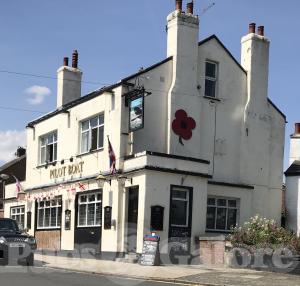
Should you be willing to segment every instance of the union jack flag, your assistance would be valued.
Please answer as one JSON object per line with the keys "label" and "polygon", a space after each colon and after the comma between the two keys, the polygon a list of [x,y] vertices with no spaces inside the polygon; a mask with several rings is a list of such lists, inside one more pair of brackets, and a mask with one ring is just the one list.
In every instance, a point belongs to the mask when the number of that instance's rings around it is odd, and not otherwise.
{"label": "union jack flag", "polygon": [[115,174],[116,172],[116,159],[115,154],[110,141],[108,136],[108,146],[109,158],[110,170],[110,174]]}
{"label": "union jack flag", "polygon": [[22,187],[19,181],[16,176],[12,175],[13,179],[14,178],[16,182],[16,196],[18,200],[19,198],[19,194],[22,190]]}

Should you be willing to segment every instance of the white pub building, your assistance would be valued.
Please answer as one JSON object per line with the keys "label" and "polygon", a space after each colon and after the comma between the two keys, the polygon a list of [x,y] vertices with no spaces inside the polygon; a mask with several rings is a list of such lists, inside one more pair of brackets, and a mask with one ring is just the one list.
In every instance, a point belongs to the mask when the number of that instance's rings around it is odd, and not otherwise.
{"label": "white pub building", "polygon": [[[241,63],[237,61],[215,35],[199,42],[199,18],[193,12],[193,4],[188,2],[186,11],[182,11],[182,1],[176,0],[176,8],[167,18],[167,56],[164,60],[123,79],[117,83],[81,96],[81,71],[78,67],[78,54],[74,50],[71,67],[65,57],[63,66],[58,69],[57,106],[55,110],[27,124],[27,152],[26,181],[21,183],[25,193],[16,200],[14,184],[6,187],[5,216],[9,217],[22,211],[30,234],[36,235],[39,249],[63,250],[76,250],[88,245],[103,257],[121,257],[128,253],[142,253],[144,235],[154,232],[160,236],[160,254],[188,254],[197,251],[199,237],[219,233],[228,233],[233,226],[241,224],[255,214],[281,221],[281,195],[285,122],[285,117],[268,97],[269,40],[264,36],[264,27],[255,28],[255,24],[250,24],[248,34],[241,39]],[[116,173],[111,175],[108,145],[110,140],[116,159]]]}

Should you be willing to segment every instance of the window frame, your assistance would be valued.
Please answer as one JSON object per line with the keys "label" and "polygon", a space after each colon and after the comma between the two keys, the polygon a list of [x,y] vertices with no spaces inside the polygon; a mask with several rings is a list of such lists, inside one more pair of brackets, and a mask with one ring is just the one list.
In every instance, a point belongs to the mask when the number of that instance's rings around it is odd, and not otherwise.
{"label": "window frame", "polygon": [[[189,227],[189,219],[190,201],[190,189],[186,188],[187,187],[182,187],[172,186],[171,193],[171,203],[170,207],[172,208],[172,202],[173,200],[178,201],[182,201],[187,202],[186,209],[186,221],[185,225],[172,224],[170,220],[170,226],[173,227],[182,227],[184,228]],[[186,193],[186,197],[185,199],[173,197],[172,195],[172,191],[182,191]]]}
{"label": "window frame", "polygon": [[[53,199],[47,200],[45,199],[41,201],[37,201],[36,216],[36,229],[38,230],[57,229],[61,229],[62,223],[62,210],[63,208],[62,203],[62,198],[60,197],[58,197]],[[51,225],[51,209],[55,209],[54,208],[56,209],[56,225],[54,226]],[[46,209],[50,209],[49,218],[49,226],[45,226],[45,211]],[[40,210],[43,210],[43,226],[41,226],[39,225],[40,217]],[[60,216],[60,222],[58,219],[58,211],[59,207],[61,209]],[[56,201],[56,205],[54,206],[52,206],[52,201]],[[46,202],[49,202],[50,200],[50,206],[46,206]],[[40,207],[41,202],[45,203],[44,204],[44,206]]]}
{"label": "window frame", "polygon": [[[85,154],[93,151],[102,150],[104,149],[104,135],[105,117],[104,112],[102,112],[98,114],[85,119],[81,120],[79,124],[79,138],[80,142],[79,147],[79,154]],[[93,149],[92,148],[92,131],[93,129],[97,129],[97,136],[96,134],[97,140],[97,148]],[[88,135],[87,150],[82,150],[83,142],[83,135],[84,133],[88,133]],[[99,146],[99,131],[102,127],[103,129],[103,136],[102,146]],[[98,121],[97,126],[91,127],[91,120],[95,119],[96,117]],[[87,130],[83,130],[83,124],[85,123],[88,122],[88,126],[89,125]],[[100,124],[100,120],[99,119],[102,115],[103,117],[103,123]]]}
{"label": "window frame", "polygon": [[[45,165],[51,163],[57,162],[58,144],[58,134],[57,130],[55,130],[48,133],[39,136],[39,165]],[[47,146],[51,146],[50,145],[53,145],[53,160],[51,161],[49,160],[48,162],[47,157]],[[42,140],[45,139],[45,141],[48,140],[48,139],[51,134],[53,137],[53,142],[52,142],[49,144],[47,141],[46,143],[42,145]],[[43,163],[42,158],[42,149],[45,148],[45,160]],[[54,158],[54,155],[56,155],[56,158]],[[56,136],[56,141],[55,138],[55,134]],[[54,151],[56,148],[56,152]]]}
{"label": "window frame", "polygon": [[[239,221],[240,203],[240,199],[235,197],[231,197],[213,196],[209,196],[211,195],[207,196],[206,218],[206,231],[211,232],[224,232],[229,233],[232,231],[229,229],[227,229],[228,225],[228,211],[229,209],[233,210],[232,209],[236,210],[236,222],[235,226],[237,226]],[[225,225],[225,229],[218,229],[217,226],[217,210],[219,209],[226,209],[226,216]],[[214,229],[208,228],[207,227],[207,211],[209,207],[214,207],[215,209],[215,214]],[[219,206],[217,205],[217,201],[218,199],[222,200],[226,200],[226,206]],[[234,201],[232,200],[236,201],[236,207],[230,207],[228,203],[228,201],[232,201],[230,200]],[[208,204],[208,199],[215,199],[215,203],[214,205]]]}
{"label": "window frame", "polygon": [[[77,220],[76,227],[79,228],[101,227],[102,225],[102,192],[100,189],[99,191],[93,192],[85,193],[78,195],[77,200]],[[88,205],[92,205],[93,203],[94,207],[94,223],[93,225],[89,225],[87,224],[88,218]],[[80,224],[80,207],[81,205],[85,205],[85,224]],[[99,202],[100,204],[100,224],[96,224],[97,217],[96,214],[96,206]],[[93,196],[94,195],[95,196],[95,200],[93,201],[89,201],[89,197]],[[86,202],[81,202],[81,197],[84,197],[82,196],[86,196]],[[97,196],[98,195],[100,195],[100,199],[98,201]]]}
{"label": "window frame", "polygon": [[[219,64],[217,62],[210,60],[205,60],[205,74],[204,95],[205,97],[214,98],[219,98],[217,97],[218,91],[218,80],[219,68]],[[214,82],[215,86],[215,89],[214,96],[208,95],[206,93],[206,81],[209,81]],[[215,66],[215,77],[207,76],[206,74],[207,70],[206,65],[207,63],[212,64]]]}
{"label": "window frame", "polygon": [[[26,220],[25,215],[26,211],[25,213],[25,205],[21,205],[19,206],[12,206],[10,209],[10,218],[16,221],[18,225],[22,225],[23,230],[25,227]],[[22,216],[23,214],[24,221],[23,219],[23,224],[20,223],[19,220],[16,219],[16,217]],[[23,213],[21,210],[18,214],[17,210],[13,215],[12,211],[17,209],[23,209]]]}

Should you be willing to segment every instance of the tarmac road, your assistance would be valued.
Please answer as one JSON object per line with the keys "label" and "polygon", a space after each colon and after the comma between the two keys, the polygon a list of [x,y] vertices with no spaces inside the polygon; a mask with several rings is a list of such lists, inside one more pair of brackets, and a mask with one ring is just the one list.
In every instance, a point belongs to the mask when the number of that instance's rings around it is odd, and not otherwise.
{"label": "tarmac road", "polygon": [[141,286],[178,285],[186,285],[184,284],[180,284],[161,282],[155,282],[133,279],[119,278],[110,276],[106,276],[80,273],[46,268],[42,267],[29,267],[31,268],[23,267],[6,267],[0,266],[0,285],[3,286],[69,286],[117,286],[121,285],[136,286],[134,285]]}

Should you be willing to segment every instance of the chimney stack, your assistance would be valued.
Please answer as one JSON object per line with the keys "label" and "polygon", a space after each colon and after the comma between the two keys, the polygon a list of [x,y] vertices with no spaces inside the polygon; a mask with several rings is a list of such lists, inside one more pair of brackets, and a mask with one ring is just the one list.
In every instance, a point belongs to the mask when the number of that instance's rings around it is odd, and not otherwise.
{"label": "chimney stack", "polygon": [[68,66],[69,58],[68,57],[64,57],[63,62],[63,66]]}
{"label": "chimney stack", "polygon": [[250,23],[249,26],[249,34],[254,33],[255,34],[256,27],[256,23]]}
{"label": "chimney stack", "polygon": [[264,36],[264,26],[259,26],[258,29],[258,35],[263,36]]}
{"label": "chimney stack", "polygon": [[187,4],[187,8],[186,13],[189,14],[193,14],[194,10],[193,12],[194,8],[194,3],[192,2],[188,3]]}
{"label": "chimney stack", "polygon": [[262,108],[267,104],[268,92],[268,85],[269,63],[269,51],[270,41],[266,37],[262,37],[263,31],[262,25],[259,27],[258,32],[259,34],[256,33],[256,23],[249,23],[249,33],[241,38],[241,64],[243,68],[247,71],[247,92],[249,100],[248,111],[254,112],[256,113],[263,112]]}
{"label": "chimney stack", "polygon": [[182,0],[176,0],[175,2],[176,10],[178,11],[182,11]]}
{"label": "chimney stack", "polygon": [[69,58],[64,56],[63,62],[63,66],[58,69],[57,74],[58,81],[57,82],[57,107],[58,109],[67,104],[81,97],[81,84],[82,72],[78,68],[78,53],[75,49],[72,54],[72,67],[68,66]]}
{"label": "chimney stack", "polygon": [[72,56],[72,67],[77,69],[78,67],[78,51],[76,50],[74,50]]}

